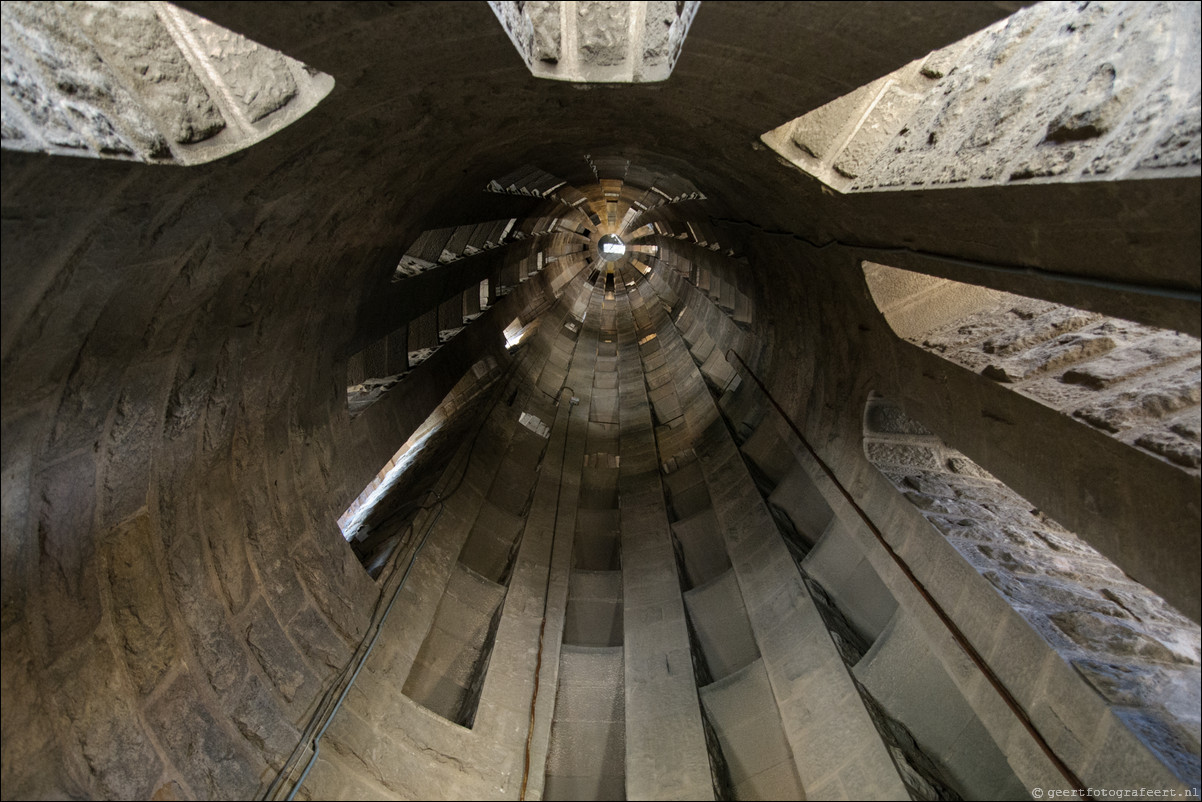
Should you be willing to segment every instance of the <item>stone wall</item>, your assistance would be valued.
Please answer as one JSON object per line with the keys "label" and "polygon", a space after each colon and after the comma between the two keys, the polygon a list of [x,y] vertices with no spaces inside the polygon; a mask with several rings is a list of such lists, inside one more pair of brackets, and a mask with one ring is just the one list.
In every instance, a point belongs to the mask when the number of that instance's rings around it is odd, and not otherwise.
{"label": "stone wall", "polygon": [[[751,362],[874,514],[918,516],[861,455],[862,401],[873,388],[903,400],[931,429],[1090,540],[1099,529],[1070,522],[1059,510],[1144,536],[1122,567],[1148,559],[1155,575],[1183,576],[1181,598],[1197,598],[1193,554],[1164,534],[1196,520],[1197,480],[1174,485],[1099,434],[1097,443],[1041,416],[978,377],[891,336],[867,299],[859,260],[835,239],[936,251],[971,264],[988,258],[1118,282],[1079,291],[1117,304],[1141,297],[1127,282],[1197,289],[1197,180],[1009,186],[942,193],[829,195],[747,144],[760,133],[982,27],[1002,14],[996,4],[943,4],[936,15],[912,4],[705,4],[669,83],[593,90],[531,78],[485,5],[360,3],[252,4],[186,3],[207,18],[334,75],[337,87],[304,118],[226,159],[172,171],[122,159],[66,159],[5,149],[3,160],[3,569],[4,796],[249,798],[266,788],[367,628],[380,591],[340,535],[335,520],[470,367],[502,347],[507,322],[532,323],[583,265],[557,262],[501,299],[490,322],[470,326],[419,366],[405,386],[350,420],[345,397],[347,358],[415,319],[439,329],[449,295],[392,281],[397,264],[421,231],[497,218],[468,214],[491,179],[533,162],[573,183],[588,184],[619,153],[653,176],[688,176],[704,187],[710,215],[741,221],[755,278],[754,326],[769,360]],[[454,782],[460,773],[521,763],[537,646],[545,611],[552,644],[545,649],[531,754],[536,767],[547,747],[571,554],[550,549],[549,529],[565,525],[592,423],[561,404],[535,492],[533,527],[522,536],[475,721],[471,766],[389,728],[413,760],[401,782]],[[1125,730],[1107,727],[1091,745],[1102,778],[1134,778]],[[550,393],[574,385],[565,339],[535,337],[522,347],[549,349],[546,369],[533,381]],[[696,341],[669,346],[676,362],[708,335],[720,352],[730,316],[688,298]],[[941,595],[989,583],[937,550],[928,579]],[[733,447],[715,438],[713,495],[750,481]],[[939,645],[940,662],[991,729],[998,715]],[[710,421],[705,378],[689,373],[674,398]],[[590,301],[568,288],[568,315],[542,320],[548,336],[581,319]],[[447,719],[411,704],[415,734],[458,732]],[[387,793],[344,753],[351,794]],[[1039,767],[1018,735],[989,729],[1016,762]],[[1160,301],[1132,304],[1136,319],[1154,325],[1175,313]],[[632,486],[649,505],[648,450],[640,446]],[[340,735],[369,755],[374,730],[350,725]],[[673,675],[695,683],[686,635]],[[1035,279],[1032,294],[1063,302],[1064,286]],[[750,616],[773,583],[743,585]],[[905,605],[895,577],[875,561],[872,568]],[[675,456],[681,427],[666,426],[660,439]],[[648,402],[672,421],[672,392]],[[1030,445],[1051,440],[1060,448],[1046,460]],[[464,793],[486,792],[479,770]],[[816,258],[804,242],[830,243]],[[927,639],[936,629],[915,612]],[[1054,712],[1073,717],[1072,699]]]}
{"label": "stone wall", "polygon": [[[1131,179],[1178,173],[1196,175],[1202,162],[1201,89],[1198,76],[1200,22],[1197,7],[1171,3],[1064,3],[1039,3],[982,32],[937,51],[764,135],[764,141],[799,167],[842,192],[1017,182]],[[1196,67],[1180,70],[1181,60]]]}
{"label": "stone wall", "polygon": [[960,453],[949,448],[898,408],[881,399],[870,400],[865,412],[865,450],[870,460],[889,477],[890,481],[1027,620],[1067,664],[1071,665],[1107,702],[1116,717],[1133,730],[1187,787],[1199,783],[1199,758],[1189,744],[1198,738],[1199,628],[1145,588],[1130,579],[1105,558]]}
{"label": "stone wall", "polygon": [[4,42],[3,148],[179,165],[205,163],[251,145],[303,116],[333,88],[333,79],[289,57],[168,3],[16,3],[6,6]]}
{"label": "stone wall", "polygon": [[[848,414],[838,400],[877,388],[906,394],[929,382],[942,384],[946,391],[923,401],[924,422],[948,441],[967,433],[966,416],[980,416],[977,392],[956,374],[958,366],[903,361],[872,376],[840,374],[823,367],[855,354],[884,353],[874,340],[895,335],[872,308],[861,317],[846,305],[836,305],[813,285],[807,297],[772,297],[769,308],[788,311],[827,336],[817,340],[837,350],[821,355],[803,352],[793,341],[776,340],[775,358],[766,378],[775,398],[807,398],[806,403],[785,402],[785,409],[898,553],[1034,718],[1037,729],[1086,782],[1110,774],[1110,783],[1133,783],[1137,775],[1159,784],[1189,786],[1194,758],[1188,734],[1174,742],[1122,712],[1109,713],[1095,690],[1016,609],[1010,606],[971,565],[931,528],[895,488],[878,475],[867,457],[856,458],[836,444],[861,441],[862,418]],[[964,661],[945,630],[837,490],[809,458],[799,458],[835,515],[825,534],[803,523],[797,528],[819,544],[807,561],[822,560],[823,586],[859,629],[876,638],[870,657],[856,673],[886,701],[888,711],[912,729],[920,744],[946,744],[931,751],[949,766],[978,766],[956,782],[997,783],[1006,773],[986,776],[980,756],[997,749],[1026,788],[1063,782],[996,694]],[[927,682],[943,676],[964,700],[963,713],[953,713],[942,723],[953,729],[974,718],[985,728],[975,735],[966,730],[957,735],[924,717],[887,690],[919,680],[894,659],[920,666],[928,657],[891,651],[893,631],[917,625],[940,668],[926,671]],[[855,567],[865,560],[899,604],[891,622],[857,611],[854,589],[865,585]],[[774,239],[756,241],[752,258],[773,254],[776,265],[829,257]],[[1165,664],[1151,668],[1151,685],[1171,697],[1189,683],[1159,680]],[[785,433],[763,438],[760,464],[771,466]],[[974,741],[986,752],[960,754],[946,745],[949,736],[964,746]],[[1152,606],[1190,631],[1192,625],[1158,600]],[[1127,759],[1120,765],[1102,755],[1121,741]],[[842,277],[827,260],[829,281],[856,280],[850,263]],[[1050,484],[1058,481],[1054,475],[1029,467],[1026,485],[1037,475]],[[1026,600],[1050,616],[1061,610],[1049,601]],[[1145,701],[1138,716],[1156,716],[1161,702]],[[1025,573],[1019,585],[1032,591],[1040,583]],[[998,454],[985,449],[975,459],[984,466]],[[1125,624],[1102,627],[1122,641]],[[1184,733],[1193,726],[1188,716],[1171,726]],[[1092,619],[1087,604],[1068,614]],[[1192,671],[1189,646],[1183,653],[1185,673]],[[745,411],[733,418],[754,421],[754,411]],[[1128,589],[1130,580],[1118,574],[1117,585]],[[906,637],[907,648],[916,648],[915,638]],[[866,286],[859,297],[871,304]],[[1179,698],[1167,705],[1183,710]],[[964,451],[977,444],[966,437]],[[849,537],[838,550],[834,543]]]}
{"label": "stone wall", "polygon": [[533,75],[540,78],[580,82],[650,82],[667,80],[678,59],[693,17],[697,13],[699,1],[675,2],[668,0],[638,3],[626,3],[590,0],[586,2],[561,2],[557,0],[532,0],[524,3],[502,0],[489,3]]}

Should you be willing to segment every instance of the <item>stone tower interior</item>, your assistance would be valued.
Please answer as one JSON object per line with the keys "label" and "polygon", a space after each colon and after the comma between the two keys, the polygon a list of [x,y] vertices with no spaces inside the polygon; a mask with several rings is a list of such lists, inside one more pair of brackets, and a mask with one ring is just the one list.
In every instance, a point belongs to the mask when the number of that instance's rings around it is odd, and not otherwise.
{"label": "stone tower interior", "polygon": [[1199,3],[259,2],[4,3],[3,10],[3,798],[739,799],[1026,799],[1074,789],[1198,794],[1199,748],[1200,59]]}

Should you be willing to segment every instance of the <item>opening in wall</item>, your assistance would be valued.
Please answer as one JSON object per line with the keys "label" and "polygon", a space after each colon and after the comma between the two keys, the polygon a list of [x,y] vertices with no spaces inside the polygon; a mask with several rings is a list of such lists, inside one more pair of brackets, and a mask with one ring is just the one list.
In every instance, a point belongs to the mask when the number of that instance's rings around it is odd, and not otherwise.
{"label": "opening in wall", "polygon": [[382,397],[404,378],[410,367],[408,344],[408,324],[375,342],[349,358],[347,362],[347,401],[349,414],[353,419]]}
{"label": "opening in wall", "polygon": [[539,323],[538,318],[524,326],[520,318],[515,318],[503,329],[503,336],[505,340],[505,347],[508,349],[513,349],[519,346],[529,338],[538,328]]}
{"label": "opening in wall", "polygon": [[976,186],[1199,175],[1197,147],[1184,145],[1181,131],[1198,129],[1200,75],[1196,64],[1200,22],[1195,5],[1170,3],[1087,4],[1048,2],[1031,5],[978,33],[932,53],[769,132],[760,139],[796,167],[840,192],[907,190],[923,187]]}
{"label": "opening in wall", "polygon": [[[864,414],[864,451],[869,460],[945,539],[1116,713],[1118,717],[1185,785],[1198,785],[1198,735],[1200,627],[1179,613],[1160,597],[1122,572],[1117,566],[962,453],[950,447],[894,403],[874,395],[868,399]],[[1016,640],[1010,651],[1020,650]]]}
{"label": "opening in wall", "polygon": [[865,261],[861,265],[874,302],[896,334],[911,343],[1196,476],[1202,461],[1202,343],[1195,337],[1061,305]]}
{"label": "opening in wall", "polygon": [[401,540],[409,523],[417,513],[438,476],[434,466],[441,465],[454,448],[488,396],[485,392],[502,374],[496,359],[489,357],[474,364],[341,515],[338,520],[340,530],[368,571],[375,578]]}
{"label": "opening in wall", "polygon": [[[301,118],[321,102],[334,86],[334,78],[172,4],[139,1],[103,4],[5,3],[3,21],[3,65],[6,86],[20,90],[5,92],[2,146],[6,149],[176,165],[200,165],[248,148]],[[89,65],[65,78],[64,65]]]}
{"label": "opening in wall", "polygon": [[490,6],[532,74],[538,78],[577,82],[637,83],[663,81],[671,75],[692,21],[700,5],[699,0],[686,0],[674,3],[516,2],[512,0],[490,0]]}

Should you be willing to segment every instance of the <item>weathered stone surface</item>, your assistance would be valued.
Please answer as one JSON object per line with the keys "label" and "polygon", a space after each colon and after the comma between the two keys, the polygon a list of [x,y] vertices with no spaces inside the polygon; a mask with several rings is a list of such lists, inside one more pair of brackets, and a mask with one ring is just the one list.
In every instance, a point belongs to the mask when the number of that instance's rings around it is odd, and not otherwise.
{"label": "weathered stone surface", "polygon": [[1039,374],[1049,372],[1070,364],[1102,355],[1114,349],[1117,344],[1113,338],[1103,335],[1069,334],[1025,352],[1020,357],[987,365],[983,372],[986,377],[1004,382],[1017,382]]}
{"label": "weathered stone surface", "polygon": [[1192,779],[1202,775],[1202,763],[1199,759],[1190,734],[1186,734],[1164,721],[1158,716],[1140,711],[1123,710],[1118,712],[1120,719],[1138,736],[1140,740],[1156,753],[1164,757],[1179,778],[1192,778],[1184,782],[1197,782]]}
{"label": "weathered stone surface", "polygon": [[1100,136],[1112,128],[1123,110],[1125,97],[1130,92],[1116,93],[1115,88],[1116,71],[1113,64],[1103,63],[1096,68],[1081,92],[1075,95],[1068,105],[1049,122],[1045,142],[1064,142],[1095,138]]}
{"label": "weathered stone surface", "polygon": [[887,465],[902,465],[918,468],[938,468],[941,462],[940,456],[936,450],[926,446],[911,445],[892,443],[871,442],[866,445],[866,452],[871,460],[877,463]]}
{"label": "weathered stone surface", "polygon": [[346,643],[315,609],[307,606],[295,615],[289,623],[287,629],[292,639],[309,658],[314,665],[328,667],[334,670],[341,670],[350,658],[352,653],[352,647]]}
{"label": "weathered stone surface", "polygon": [[560,57],[561,37],[561,3],[557,0],[532,0],[524,5],[523,10],[532,22],[534,32],[533,59],[553,64],[558,63]]}
{"label": "weathered stone surface", "polygon": [[[9,45],[9,36],[5,35],[3,49],[3,81],[6,91],[6,98],[11,97],[24,114],[50,144],[65,148],[86,149],[89,143],[75,128],[65,110],[60,107],[42,85],[40,77],[26,65],[22,63]],[[24,135],[17,137],[9,135],[6,140],[27,139]],[[15,129],[10,112],[9,121],[10,131]],[[6,19],[3,27],[9,27]]]}
{"label": "weathered stone surface", "polygon": [[820,159],[835,155],[830,149],[853,111],[868,103],[879,89],[879,82],[875,82],[839,98],[797,119],[790,134],[793,144],[811,156]]}
{"label": "weathered stone surface", "polygon": [[1181,167],[1202,164],[1202,126],[1199,119],[1202,114],[1202,95],[1195,94],[1191,100],[1189,108],[1183,112],[1179,118],[1172,123],[1155,145],[1151,152],[1139,162],[1138,167],[1145,168]]}
{"label": "weathered stone surface", "polygon": [[[1137,709],[1148,716],[1165,739],[1150,745],[1164,761],[1178,761],[1179,742],[1194,725],[1199,694],[1196,678],[1202,647],[1197,628],[1155,595],[1135,583],[1080,539],[1034,509],[1022,498],[961,455],[955,457],[965,463],[960,470],[936,469],[883,465],[890,480],[1013,607],[1112,704]],[[871,458],[879,436],[866,429],[866,452]],[[932,436],[909,436],[927,448]],[[895,441],[903,436],[888,434]]]}
{"label": "weathered stone surface", "polygon": [[224,598],[232,614],[238,614],[246,607],[255,591],[256,583],[246,549],[246,524],[237,489],[228,472],[228,466],[220,465],[209,474],[206,485],[219,501],[205,506],[200,512],[203,529],[209,553],[212,557],[214,568],[219,578]]}
{"label": "weathered stone surface", "polygon": [[[98,54],[90,40],[82,36],[63,9],[53,4],[16,4],[10,4],[6,18],[5,82],[29,119],[51,143],[69,148],[86,147],[103,154],[158,158],[171,156],[166,143],[119,78]],[[39,69],[23,67],[16,47],[22,47]]]}
{"label": "weathered stone surface", "polygon": [[249,744],[263,753],[263,759],[274,766],[281,764],[283,759],[296,745],[300,739],[300,735],[289,722],[289,718],[268,686],[257,676],[252,674],[247,677],[233,705],[231,719],[237,729]]}
{"label": "weathered stone surface", "polygon": [[1133,100],[1133,109],[1124,122],[1086,169],[1087,173],[1100,175],[1110,173],[1118,169],[1128,155],[1132,153],[1154,126],[1157,120],[1172,106],[1173,100],[1170,93],[1171,81],[1165,81],[1146,93],[1141,97]]}
{"label": "weathered stone surface", "polygon": [[1000,300],[996,303],[985,303],[981,308],[930,332],[910,337],[914,342],[988,378],[1013,385],[1022,394],[1093,425],[1187,469],[1196,470],[1199,450],[1187,429],[1180,433],[1173,429],[1181,415],[1196,415],[1201,382],[1197,361],[1201,349],[1198,340],[1187,335],[1021,298],[1011,306]]}
{"label": "weathered stone surface", "polygon": [[0,139],[11,142],[16,142],[26,139],[26,133],[21,129],[16,117],[15,109],[10,107],[8,100],[5,98],[0,109]]}
{"label": "weathered stone surface", "polygon": [[225,128],[225,121],[168,31],[150,5],[89,3],[79,5],[79,22],[109,63],[117,64],[130,75],[138,78],[145,107],[162,125],[173,141],[180,144],[193,144],[210,138]]}
{"label": "weathered stone surface", "polygon": [[252,122],[257,122],[288,104],[299,92],[284,56],[277,52],[261,46],[236,33],[194,15],[188,15],[187,20],[202,49],[234,97],[239,101],[242,110]]}
{"label": "weathered stone surface", "polygon": [[265,602],[260,600],[248,614],[251,622],[246,629],[246,641],[252,653],[277,690],[290,703],[304,685],[313,681],[311,674]]}
{"label": "weathered stone surface", "polygon": [[1126,391],[1073,411],[1074,415],[1092,425],[1110,432],[1116,432],[1157,420],[1202,402],[1202,374],[1194,367],[1166,377],[1155,385]]}
{"label": "weathered stone surface", "polygon": [[1137,377],[1168,362],[1197,354],[1194,346],[1197,341],[1192,338],[1168,334],[1140,342],[1137,346],[1120,350],[1066,371],[1060,378],[1062,382],[1083,385],[1094,390],[1100,390]]}
{"label": "weathered stone surface", "polygon": [[[1162,3],[1083,6],[1049,3],[1022,9],[1006,21],[906,65],[877,82],[896,82],[916,94],[888,127],[887,137],[866,124],[867,134],[852,136],[842,156],[812,145],[838,131],[853,128],[868,108],[868,100],[848,104],[851,93],[790,123],[794,145],[824,162],[818,166],[797,158],[794,163],[844,192],[911,186],[1041,180],[1072,181],[1152,168],[1196,166],[1202,159],[1196,77],[1161,68],[1175,58],[1196,58],[1196,48],[1185,42],[1198,34],[1198,18],[1184,6]],[[1168,109],[1175,109],[1174,121],[1165,127],[1161,119]],[[783,142],[782,128],[766,136]]]}
{"label": "weathered stone surface", "polygon": [[169,360],[147,360],[127,371],[123,378],[125,386],[117,399],[103,446],[105,455],[120,455],[120,460],[103,473],[100,497],[102,522],[107,526],[114,526],[147,504],[155,437],[160,430],[162,409],[167,388],[164,376],[170,364]]}
{"label": "weathered stone surface", "polygon": [[0,709],[0,732],[5,746],[3,755],[4,795],[16,798],[33,798],[40,796],[66,798],[83,798],[88,796],[85,762],[81,757],[63,755],[56,742],[55,721],[40,684],[36,663],[23,626],[6,624],[3,628],[0,643],[4,657],[4,670],[0,675],[0,693],[7,702]]}
{"label": "weathered stone surface", "polygon": [[44,437],[34,416],[20,415],[3,420],[3,441],[6,445],[0,452],[0,479],[4,491],[0,495],[0,540],[2,547],[0,554],[0,625],[5,631],[19,620],[17,612],[23,610],[27,596],[27,578],[38,561],[39,545],[31,536],[36,509],[33,505],[37,497],[33,482],[33,445]]}
{"label": "weathered stone surface", "polygon": [[183,504],[180,508],[162,507],[162,528],[169,575],[179,612],[190,634],[193,648],[209,682],[219,695],[233,691],[246,675],[248,668],[244,645],[240,644],[229,623],[219,589],[213,585],[208,573],[207,563],[196,521]]}
{"label": "weathered stone surface", "polygon": [[950,456],[946,464],[948,469],[955,473],[977,478],[986,478],[987,476],[975,463],[962,456]]}
{"label": "weathered stone surface", "polygon": [[960,348],[967,344],[974,343],[1005,330],[1000,321],[980,322],[974,321],[956,325],[953,330],[944,330],[927,334],[922,343],[923,347],[942,353],[946,353]]}
{"label": "weathered stone surface", "polygon": [[887,434],[926,435],[931,434],[920,423],[900,412],[897,407],[891,404],[870,404],[867,409],[865,423],[871,431]]}
{"label": "weathered stone surface", "polygon": [[236,738],[227,731],[208,708],[196,691],[196,678],[184,671],[164,692],[146,714],[155,736],[173,758],[174,767],[197,795],[212,798],[250,798],[260,789],[256,765]]}
{"label": "weathered stone surface", "polygon": [[1034,178],[1059,176],[1067,172],[1077,156],[1079,151],[1075,148],[1067,146],[1061,147],[1046,147],[1036,151],[1017,165],[1009,175],[1010,180],[1021,180]]}
{"label": "weathered stone surface", "polygon": [[123,645],[123,656],[131,677],[142,695],[148,694],[176,661],[178,653],[173,625],[159,581],[153,526],[144,512],[123,525],[114,533],[108,552],[109,582],[113,608],[113,621]]}
{"label": "weathered stone surface", "polygon": [[45,606],[46,637],[52,655],[56,655],[89,636],[99,623],[101,614],[98,569],[94,559],[93,542],[80,534],[90,531],[94,514],[95,464],[92,454],[83,453],[52,466],[40,476],[40,507],[37,526],[41,549],[38,571],[48,602]]}
{"label": "weathered stone surface", "polygon": [[1188,468],[1199,468],[1202,463],[1202,453],[1198,441],[1198,425],[1196,415],[1194,420],[1188,423],[1178,423],[1166,430],[1153,431],[1141,435],[1134,441],[1137,445],[1167,458],[1173,462]]}
{"label": "weathered stone surface", "polygon": [[902,486],[915,490],[919,494],[925,496],[933,496],[945,498],[953,498],[961,494],[947,482],[940,480],[936,474],[920,474],[918,475],[907,475],[899,479]]}
{"label": "weathered stone surface", "polygon": [[599,66],[613,66],[623,63],[627,57],[627,35],[629,6],[625,3],[612,0],[587,0],[576,4],[578,45],[580,58],[584,63]]}
{"label": "weathered stone surface", "polygon": [[[1160,666],[1150,665],[1135,666],[1130,664],[1112,663],[1095,660],[1080,659],[1073,661],[1073,666],[1104,696],[1114,704],[1126,707],[1138,707],[1143,701],[1143,690],[1149,683],[1170,689],[1179,681],[1179,677]],[[1188,687],[1181,688],[1185,710],[1174,711],[1188,713],[1188,696],[1197,696],[1197,688],[1190,694]]]}
{"label": "weathered stone surface", "polygon": [[1023,322],[1015,321],[1004,334],[998,334],[987,339],[979,346],[985,353],[998,356],[1008,356],[1016,354],[1065,333],[1080,329],[1099,320],[1101,316],[1070,307],[1057,307],[1041,314],[1034,310],[1036,316],[1016,308],[1014,314]]}
{"label": "weathered stone surface", "polygon": [[55,701],[74,732],[91,776],[88,781],[100,795],[112,798],[148,798],[164,767],[143,727],[142,719],[128,697],[122,669],[107,643],[97,639],[93,649],[77,653],[54,669]]}
{"label": "weathered stone surface", "polygon": [[657,65],[667,60],[671,54],[671,42],[669,34],[672,25],[677,19],[677,3],[673,0],[651,0],[646,6],[642,44],[644,64]]}
{"label": "weathered stone surface", "polygon": [[1162,662],[1187,661],[1185,657],[1175,654],[1163,645],[1126,623],[1086,611],[1072,611],[1055,614],[1049,617],[1057,627],[1076,643],[1087,651],[1108,653],[1124,657],[1134,657]]}
{"label": "weathered stone surface", "polygon": [[904,126],[921,97],[898,86],[887,84],[876,99],[874,105],[851,140],[833,163],[834,169],[847,178],[856,178],[867,169],[885,146]]}
{"label": "weathered stone surface", "polygon": [[[174,6],[143,3],[80,2],[52,3],[13,2],[6,6],[3,79],[7,89],[3,103],[5,148],[174,164],[196,164],[214,160],[264,139],[313,108],[333,87],[332,79],[277,52]],[[291,113],[262,126],[253,125],[287,105]],[[226,113],[236,124],[227,128]],[[181,147],[202,143],[204,148]]]}

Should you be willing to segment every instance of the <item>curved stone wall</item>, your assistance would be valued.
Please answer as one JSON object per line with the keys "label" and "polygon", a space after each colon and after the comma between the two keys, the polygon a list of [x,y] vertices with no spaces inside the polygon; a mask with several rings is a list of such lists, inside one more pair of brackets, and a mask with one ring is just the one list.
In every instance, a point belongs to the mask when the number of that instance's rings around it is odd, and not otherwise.
{"label": "curved stone wall", "polygon": [[[385,582],[372,580],[340,533],[336,520],[466,372],[484,356],[526,367],[524,401],[551,433],[505,593],[471,730],[416,704],[391,720],[370,682],[352,693],[305,794],[503,796],[543,791],[573,551],[552,548],[552,530],[576,531],[566,518],[585,482],[586,456],[619,455],[617,505],[621,550],[622,581],[623,641],[625,699],[626,789],[712,791],[737,720],[705,723],[672,540],[725,543],[791,756],[761,768],[795,774],[809,796],[901,792],[897,771],[779,533],[712,395],[749,381],[724,354],[734,347],[871,515],[926,548],[909,507],[862,454],[862,402],[874,390],[900,400],[929,428],[1089,539],[1116,530],[1117,562],[1176,577],[1170,600],[1197,615],[1197,477],[1163,483],[1127,455],[1002,399],[977,377],[896,339],[873,305],[859,264],[881,249],[899,253],[898,265],[1102,311],[1121,305],[1142,323],[1197,332],[1198,179],[831,196],[754,144],[759,134],[992,22],[1004,12],[990,4],[945,4],[934,18],[919,4],[707,4],[698,12],[670,82],[592,90],[532,79],[487,5],[251,4],[192,2],[189,10],[334,76],[334,90],[307,115],[247,150],[189,169],[4,151],[3,172],[3,796],[245,798],[266,792],[371,627]],[[607,226],[614,181],[622,225],[666,224],[620,290],[627,316],[605,307],[605,276],[590,286],[584,256],[565,255],[521,283],[353,420],[347,408],[348,364],[354,355],[434,311],[435,334],[462,312],[462,292],[494,269],[522,272],[500,249],[481,254],[499,261],[455,286],[392,278],[421,232],[501,220],[488,184],[526,164],[564,180]],[[912,612],[933,653],[1022,782],[1064,785],[962,668],[928,612]],[[1177,784],[1116,726],[1076,753],[1067,746],[1089,723],[1074,719],[1051,737],[1082,777]],[[803,751],[807,731],[805,673],[777,621],[822,645],[815,677],[839,689],[821,721],[853,721],[860,738]],[[413,604],[427,616],[387,641],[412,665],[438,614],[447,582],[429,584]],[[985,580],[934,554],[926,581],[948,606]],[[856,541],[900,609],[924,609],[862,537]],[[852,519],[828,485],[776,496],[805,528],[799,500],[821,495],[835,518]],[[359,769],[385,736],[403,757],[385,778]],[[764,406],[729,397],[733,430],[755,432]],[[594,377],[604,359],[639,393],[623,401]],[[1122,531],[1180,531],[1183,518],[1196,537],[1129,545]],[[515,319],[538,329],[508,357],[502,332]],[[714,516],[684,481],[693,448]],[[469,508],[450,503],[440,525],[470,535]],[[877,781],[858,788],[852,755],[874,755]],[[592,358],[572,361],[583,319],[595,324]],[[854,624],[875,634],[885,604],[849,613]],[[658,186],[666,203],[642,220],[634,203]],[[678,721],[688,718],[687,755],[666,749]],[[498,481],[530,479],[530,460],[499,469]],[[686,244],[666,231],[704,209]],[[567,387],[589,404],[587,417],[556,401]],[[450,539],[440,546],[447,574],[462,558]],[[627,535],[653,531],[658,539],[638,553]],[[982,264],[1036,267],[1020,279]],[[386,688],[402,689],[409,672],[395,671]],[[726,771],[736,787],[758,773]],[[1162,303],[1149,285],[1180,291]],[[658,614],[672,626],[640,630]],[[487,475],[469,491],[485,499]]]}

